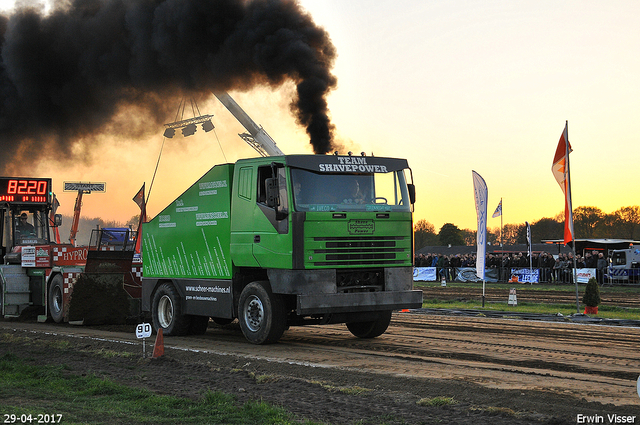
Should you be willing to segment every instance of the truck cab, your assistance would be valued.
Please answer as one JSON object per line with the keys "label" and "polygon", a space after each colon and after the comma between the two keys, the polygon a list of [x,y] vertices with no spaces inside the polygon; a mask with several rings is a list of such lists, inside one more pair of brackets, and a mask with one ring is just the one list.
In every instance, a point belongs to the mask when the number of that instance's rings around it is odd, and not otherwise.
{"label": "truck cab", "polygon": [[636,248],[628,248],[630,249],[614,250],[611,253],[609,271],[608,269],[609,278],[613,280],[618,280],[630,283],[636,283],[640,281],[640,249]]}

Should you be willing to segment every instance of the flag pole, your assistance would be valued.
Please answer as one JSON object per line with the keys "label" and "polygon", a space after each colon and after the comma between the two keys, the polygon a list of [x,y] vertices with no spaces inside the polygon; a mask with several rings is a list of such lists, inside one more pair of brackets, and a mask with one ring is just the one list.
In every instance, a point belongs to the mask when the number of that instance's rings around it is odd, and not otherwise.
{"label": "flag pole", "polygon": [[[502,207],[501,208],[501,212],[500,216],[501,220],[500,233],[500,247],[502,251],[503,249],[503,214]],[[502,205],[502,197],[500,203]],[[503,254],[504,256],[504,253]]]}
{"label": "flag pole", "polygon": [[565,126],[566,132],[565,148],[566,156],[567,187],[568,197],[570,204],[568,210],[570,217],[565,217],[565,220],[569,219],[571,224],[572,240],[573,264],[573,272],[572,274],[575,286],[576,296],[576,312],[579,313],[580,311],[579,294],[576,271],[577,264],[576,260],[575,239],[575,230],[573,224],[573,218],[571,190],[570,165],[569,154],[568,121],[567,119]]}

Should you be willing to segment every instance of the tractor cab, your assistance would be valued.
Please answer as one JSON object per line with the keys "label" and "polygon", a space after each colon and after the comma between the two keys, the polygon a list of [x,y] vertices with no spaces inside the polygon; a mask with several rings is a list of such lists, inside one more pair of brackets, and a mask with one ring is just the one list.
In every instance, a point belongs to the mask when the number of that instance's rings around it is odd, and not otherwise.
{"label": "tractor cab", "polygon": [[[4,263],[20,263],[22,247],[31,246],[48,245],[52,244],[50,216],[52,195],[51,190],[51,179],[32,179],[8,178],[0,177],[0,253]],[[59,225],[62,217],[56,216],[54,225]]]}

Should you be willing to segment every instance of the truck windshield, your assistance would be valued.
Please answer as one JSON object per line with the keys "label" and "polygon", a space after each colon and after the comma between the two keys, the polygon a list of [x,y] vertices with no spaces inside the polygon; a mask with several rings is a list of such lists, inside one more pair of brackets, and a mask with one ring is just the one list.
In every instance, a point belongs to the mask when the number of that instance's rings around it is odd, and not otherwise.
{"label": "truck windshield", "polygon": [[410,211],[410,204],[405,176],[403,171],[398,171],[383,173],[343,174],[337,173],[316,173],[305,169],[291,168],[291,176],[295,211]]}
{"label": "truck windshield", "polygon": [[45,244],[49,243],[49,231],[47,215],[45,211],[38,210],[32,211],[23,211],[17,210],[13,212],[14,232],[14,245],[30,245]]}
{"label": "truck windshield", "polygon": [[611,261],[612,266],[625,266],[626,264],[626,256],[624,251],[617,251],[619,252],[614,252],[612,256]]}

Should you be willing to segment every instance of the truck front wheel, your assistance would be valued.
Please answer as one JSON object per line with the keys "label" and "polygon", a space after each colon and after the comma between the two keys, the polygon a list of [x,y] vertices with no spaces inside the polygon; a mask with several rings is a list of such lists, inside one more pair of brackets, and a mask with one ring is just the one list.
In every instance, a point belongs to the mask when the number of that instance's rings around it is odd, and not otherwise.
{"label": "truck front wheel", "polygon": [[51,283],[49,287],[48,296],[48,306],[50,315],[54,322],[59,323],[63,322],[64,314],[64,300],[63,296],[64,292],[63,285],[63,278],[61,274],[56,274],[53,278]]}
{"label": "truck front wheel", "polygon": [[163,334],[167,336],[176,335],[186,335],[190,328],[191,322],[189,316],[182,314],[179,294],[173,285],[169,283],[163,283],[155,292],[152,303],[152,317],[153,325],[155,330],[163,329]]}
{"label": "truck front wheel", "polygon": [[277,342],[285,331],[286,325],[286,313],[283,300],[281,296],[277,294],[272,294],[269,282],[252,282],[245,287],[240,296],[238,307],[238,318],[241,329],[246,339],[253,344],[268,344]]}
{"label": "truck front wheel", "polygon": [[374,338],[383,334],[387,329],[391,320],[391,311],[381,311],[377,320],[372,321],[362,322],[351,322],[346,324],[349,331],[355,336],[359,338]]}

